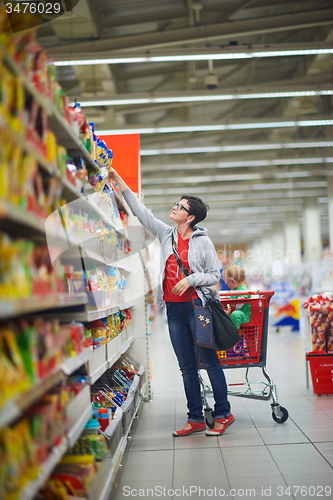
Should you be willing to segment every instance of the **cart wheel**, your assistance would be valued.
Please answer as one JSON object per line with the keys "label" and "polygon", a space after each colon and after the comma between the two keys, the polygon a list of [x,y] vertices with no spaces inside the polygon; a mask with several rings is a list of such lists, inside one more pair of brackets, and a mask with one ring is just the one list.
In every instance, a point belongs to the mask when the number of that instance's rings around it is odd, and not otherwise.
{"label": "cart wheel", "polygon": [[213,412],[211,408],[210,407],[206,407],[204,410],[205,415],[205,419],[207,427],[211,429],[214,427],[214,421]]}
{"label": "cart wheel", "polygon": [[279,407],[280,415],[276,415],[273,410],[272,414],[272,417],[275,422],[280,424],[286,422],[289,416],[287,409],[281,406]]}

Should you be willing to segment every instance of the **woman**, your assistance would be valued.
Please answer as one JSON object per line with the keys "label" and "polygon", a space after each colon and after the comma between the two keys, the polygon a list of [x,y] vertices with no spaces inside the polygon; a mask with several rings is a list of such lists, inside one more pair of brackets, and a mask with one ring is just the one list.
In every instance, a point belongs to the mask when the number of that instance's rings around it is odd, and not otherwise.
{"label": "woman", "polygon": [[[188,410],[188,421],[182,430],[172,432],[175,437],[186,436],[196,432],[206,431],[206,435],[221,435],[234,420],[227,397],[227,387],[224,374],[215,351],[211,349],[195,346],[195,330],[193,308],[191,301],[191,295],[196,305],[203,305],[203,292],[213,295],[218,293],[214,287],[220,277],[219,267],[215,249],[204,228],[195,225],[206,218],[208,207],[200,198],[192,196],[183,196],[179,203],[175,203],[170,217],[177,225],[172,227],[157,219],[151,213],[138,199],[115,170],[111,169],[109,176],[117,184],[133,213],[146,228],[160,240],[164,266],[163,282],[157,293],[158,304],[162,305],[165,301],[170,336],[183,378]],[[214,410],[214,429],[206,429],[199,377],[198,377],[196,353],[207,372],[212,386],[215,401]],[[183,276],[176,260],[173,250],[173,242],[182,263],[191,273],[187,278]]]}

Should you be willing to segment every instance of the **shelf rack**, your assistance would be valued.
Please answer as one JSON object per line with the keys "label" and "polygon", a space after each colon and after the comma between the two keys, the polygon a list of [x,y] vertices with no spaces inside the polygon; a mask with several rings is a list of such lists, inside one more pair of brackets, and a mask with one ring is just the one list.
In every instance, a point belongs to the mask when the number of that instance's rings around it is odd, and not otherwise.
{"label": "shelf rack", "polygon": [[80,435],[84,427],[89,420],[92,414],[92,407],[90,403],[90,393],[89,386],[85,386],[81,391],[69,404],[67,411],[69,418],[72,414],[72,422],[73,420],[73,414],[80,414],[77,420],[73,422],[58,445],[55,446],[46,461],[42,464],[38,479],[28,484],[21,493],[19,500],[32,500],[36,495],[38,491],[43,485],[51,473],[54,468],[66,452],[76,441]]}
{"label": "shelf rack", "polygon": [[0,429],[11,423],[24,414],[27,409],[42,396],[50,390],[54,386],[63,381],[77,369],[85,363],[89,361],[93,354],[92,349],[86,348],[78,355],[72,358],[69,358],[60,365],[48,376],[36,385],[6,404],[0,411]]}
{"label": "shelf rack", "polygon": [[7,319],[16,316],[21,316],[25,314],[32,314],[47,310],[84,305],[87,303],[87,296],[84,292],[80,294],[55,294],[40,296],[34,296],[32,297],[13,300],[4,300],[0,301],[0,319]]}
{"label": "shelf rack", "polygon": [[64,146],[73,156],[81,156],[85,161],[88,167],[89,168],[95,171],[99,171],[98,167],[83,144],[81,142],[54,104],[51,100],[39,93],[31,81],[27,77],[8,51],[6,47],[0,44],[0,48],[3,53],[3,60],[10,71],[21,80],[25,89],[47,114],[52,128],[60,144]]}
{"label": "shelf rack", "polygon": [[[142,400],[142,396],[140,392],[140,381],[145,371],[143,365],[140,365],[138,373],[135,377],[131,386],[126,400],[122,407],[116,410],[114,418],[104,433],[111,439],[112,437],[117,441],[115,449],[107,455],[101,464],[94,480],[89,490],[88,495],[88,500],[107,500],[110,496],[128,441],[128,438]],[[129,418],[125,417],[129,414]]]}
{"label": "shelf rack", "polygon": [[[133,333],[131,328],[125,330],[107,344],[94,351],[88,348],[83,350],[78,356],[68,359],[44,380],[5,405],[0,411],[0,429],[12,423],[23,415],[25,411],[50,389],[64,380],[81,366],[94,367],[89,376],[91,385],[125,353],[130,353],[133,346],[142,343],[139,334]],[[144,314],[141,315],[142,299],[124,303],[120,302],[113,307],[92,311],[87,308],[87,294],[53,294],[48,296],[0,301],[0,319],[4,320],[25,315],[41,315],[45,318],[56,317],[62,320],[93,321],[130,307],[138,314],[138,332],[143,331]],[[115,417],[108,429],[111,456],[102,463],[101,473],[105,469],[107,473],[99,485],[98,475],[88,495],[91,500],[107,500],[106,492],[110,492],[127,443],[128,436],[142,399],[140,391],[144,385],[141,378],[144,374],[144,366],[140,365],[140,376],[136,376],[123,409],[116,412]],[[47,113],[49,125],[57,137],[58,143],[65,147],[73,158],[82,157],[90,171],[98,172],[99,168],[85,147],[52,101],[37,91],[33,84],[5,47],[0,44],[0,50],[3,54],[3,60],[8,69],[21,80],[26,93]],[[41,468],[39,477],[24,488],[19,497],[20,500],[32,500],[63,455],[78,439],[84,426],[91,416],[92,408],[90,402],[90,387],[88,384],[67,407],[67,415],[71,423],[64,436],[54,448]],[[25,152],[35,159],[43,173],[53,177],[57,177],[65,199],[69,201],[74,201],[97,214],[99,218],[115,230],[122,239],[126,238],[110,218],[102,210],[91,195],[94,191],[90,184],[83,184],[76,187],[66,179],[61,177],[61,173],[24,136],[13,132],[16,143]],[[0,228],[9,228],[20,236],[44,242],[46,236],[45,219],[0,199]],[[143,284],[143,274],[140,269],[142,264],[133,256],[129,257],[117,250],[117,259],[110,261],[111,257],[90,249],[84,249],[84,257],[102,265],[109,264],[128,272],[134,269],[137,275],[129,280],[136,291],[140,280]],[[115,190],[115,199],[118,207],[127,214],[130,213],[126,204]],[[61,227],[53,226],[50,233],[54,238],[66,239]],[[10,130],[10,126],[0,115],[0,125]],[[80,246],[79,238],[70,234],[70,241]],[[93,492],[95,487],[97,496]],[[108,188],[113,189],[109,183]]]}

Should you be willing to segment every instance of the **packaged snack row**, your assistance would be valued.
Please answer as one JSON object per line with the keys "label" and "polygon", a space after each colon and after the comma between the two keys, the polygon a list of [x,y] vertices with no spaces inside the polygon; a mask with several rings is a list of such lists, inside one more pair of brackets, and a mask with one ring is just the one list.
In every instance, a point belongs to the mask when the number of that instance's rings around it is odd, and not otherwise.
{"label": "packaged snack row", "polygon": [[67,287],[65,279],[64,268],[59,261],[55,261],[53,265],[51,263],[48,250],[47,245],[37,245],[33,241],[21,238],[15,239],[4,232],[0,232],[0,300],[27,298],[33,296],[43,296],[58,292],[67,292]]}
{"label": "packaged snack row", "polygon": [[51,498],[68,499],[72,496],[88,499],[89,489],[95,478],[99,467],[108,452],[108,441],[104,434],[111,422],[116,409],[121,408],[126,399],[135,375],[137,371],[131,362],[124,359],[119,362],[119,369],[109,370],[102,379],[92,387],[92,395],[93,415],[86,425],[80,437],[73,447],[68,450],[53,471],[49,479],[38,494],[38,500],[47,500]]}
{"label": "packaged snack row", "polygon": [[125,309],[120,311],[108,316],[108,317],[93,321],[88,323],[86,331],[90,332],[94,349],[99,347],[99,346],[108,342],[114,338],[118,336],[121,331],[130,326],[132,318],[130,309]]}
{"label": "packaged snack row", "polygon": [[63,384],[59,384],[42,397],[39,401],[34,404],[18,422],[4,428],[0,432],[0,454],[1,458],[0,465],[0,498],[7,500],[18,500],[23,488],[39,477],[41,467],[48,457],[54,447],[59,445],[67,429],[66,408],[70,402],[86,384],[86,380],[81,377],[81,379],[69,380]]}
{"label": "packaged snack row", "polygon": [[8,402],[21,395],[51,374],[68,358],[76,356],[81,353],[83,349],[89,346],[83,324],[74,322],[66,324],[60,324],[58,319],[47,320],[40,318],[18,320],[10,322],[6,325],[0,327],[0,409]]}

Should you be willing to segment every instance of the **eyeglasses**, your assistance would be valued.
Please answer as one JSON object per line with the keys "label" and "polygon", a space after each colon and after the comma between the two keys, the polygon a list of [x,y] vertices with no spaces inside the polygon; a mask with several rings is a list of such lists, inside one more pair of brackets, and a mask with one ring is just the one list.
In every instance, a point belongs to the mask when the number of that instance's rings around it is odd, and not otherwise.
{"label": "eyeglasses", "polygon": [[185,210],[189,215],[190,211],[180,203],[178,202],[177,202],[172,206],[177,208],[177,210]]}

